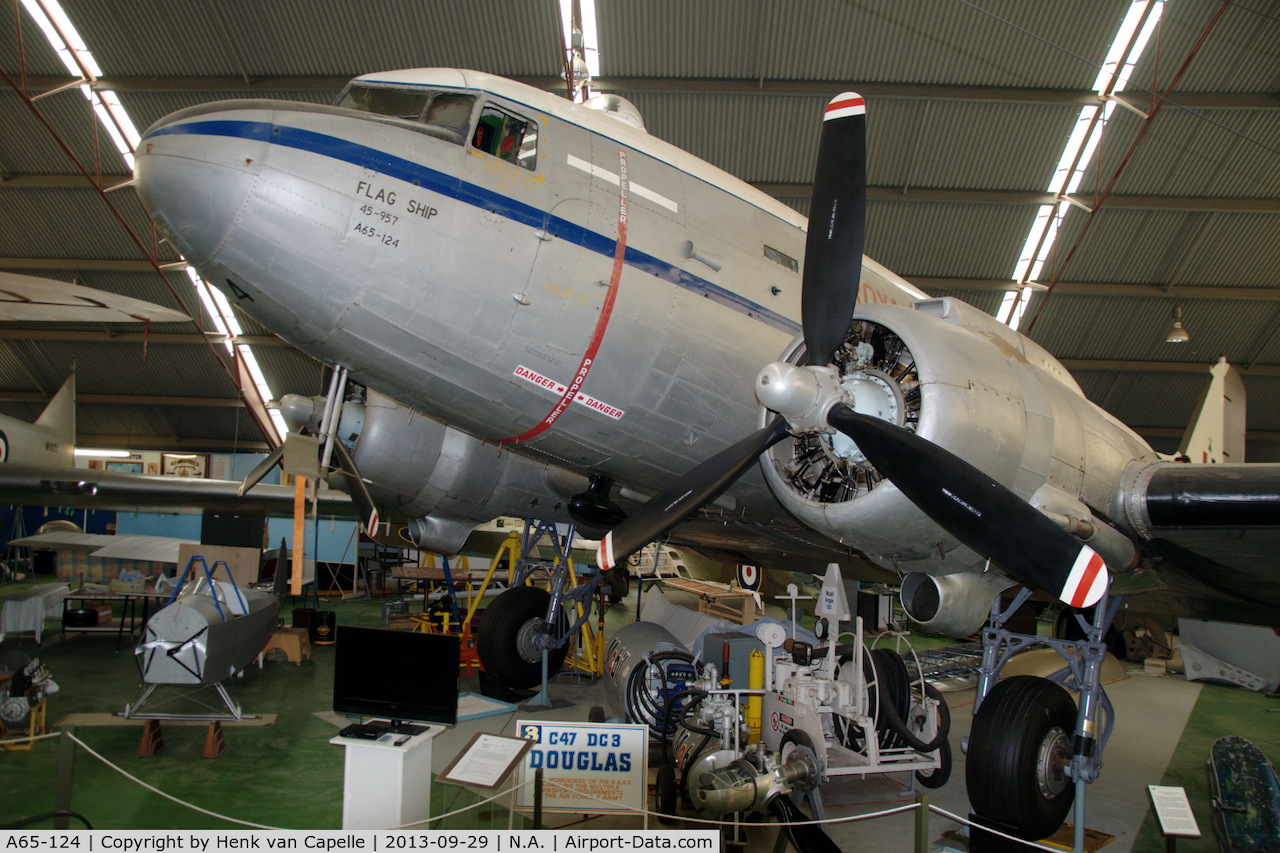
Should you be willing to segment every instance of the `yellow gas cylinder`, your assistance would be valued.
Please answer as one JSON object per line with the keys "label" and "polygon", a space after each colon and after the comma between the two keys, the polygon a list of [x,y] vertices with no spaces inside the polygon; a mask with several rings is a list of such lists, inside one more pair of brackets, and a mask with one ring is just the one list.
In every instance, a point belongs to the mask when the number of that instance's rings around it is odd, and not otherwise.
{"label": "yellow gas cylinder", "polygon": [[[762,696],[753,695],[748,698],[746,709],[746,721],[750,732],[749,743],[756,743],[760,740],[762,709]],[[753,650],[749,658],[748,683],[748,688],[752,690],[761,690],[764,685],[764,676],[765,656],[758,650]]]}

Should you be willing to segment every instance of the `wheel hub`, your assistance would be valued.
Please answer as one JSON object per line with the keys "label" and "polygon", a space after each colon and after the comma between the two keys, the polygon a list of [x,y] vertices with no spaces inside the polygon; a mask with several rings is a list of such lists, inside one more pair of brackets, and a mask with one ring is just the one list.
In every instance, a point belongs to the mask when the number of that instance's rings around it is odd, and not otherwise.
{"label": "wheel hub", "polygon": [[546,633],[547,622],[543,617],[527,620],[520,628],[517,635],[516,650],[523,660],[530,662],[537,662],[541,660],[543,646],[542,638]]}
{"label": "wheel hub", "polygon": [[1070,781],[1065,771],[1071,760],[1071,737],[1060,727],[1055,726],[1046,735],[1038,752],[1036,778],[1041,795],[1046,799],[1054,799],[1066,789]]}

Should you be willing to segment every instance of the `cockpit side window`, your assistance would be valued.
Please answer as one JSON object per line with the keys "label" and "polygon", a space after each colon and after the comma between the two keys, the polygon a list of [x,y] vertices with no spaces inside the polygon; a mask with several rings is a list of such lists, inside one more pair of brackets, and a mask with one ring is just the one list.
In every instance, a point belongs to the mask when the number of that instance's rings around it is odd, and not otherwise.
{"label": "cockpit side window", "polygon": [[475,148],[527,169],[534,170],[537,164],[537,147],[538,131],[536,122],[487,104],[482,111],[480,118],[472,137],[472,144]]}

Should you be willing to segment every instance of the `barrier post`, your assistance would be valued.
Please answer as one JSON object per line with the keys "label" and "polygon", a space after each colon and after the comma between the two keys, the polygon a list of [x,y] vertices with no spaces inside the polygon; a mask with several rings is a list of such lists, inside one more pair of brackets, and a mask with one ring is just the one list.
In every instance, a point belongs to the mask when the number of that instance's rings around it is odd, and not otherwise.
{"label": "barrier post", "polygon": [[535,769],[534,779],[533,828],[538,831],[543,828],[542,819],[543,775],[543,768],[539,767]]}
{"label": "barrier post", "polygon": [[914,849],[915,853],[928,853],[929,849],[929,798],[926,792],[917,791],[916,798],[917,806],[915,818],[915,844]]}
{"label": "barrier post", "polygon": [[75,733],[75,725],[61,726],[62,735],[59,753],[55,799],[55,809],[60,813],[55,819],[55,829],[69,829],[69,817],[66,813],[71,811],[71,806],[76,745],[72,737]]}

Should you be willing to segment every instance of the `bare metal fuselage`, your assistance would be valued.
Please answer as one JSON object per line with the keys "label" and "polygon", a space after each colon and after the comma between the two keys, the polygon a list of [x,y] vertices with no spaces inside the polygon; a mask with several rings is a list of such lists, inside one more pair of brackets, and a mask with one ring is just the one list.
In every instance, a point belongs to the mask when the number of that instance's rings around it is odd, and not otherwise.
{"label": "bare metal fuselage", "polygon": [[[396,416],[439,431],[417,453],[406,425],[355,447],[362,473],[401,511],[467,525],[502,512],[565,519],[556,484],[589,472],[603,474],[639,494],[653,493],[677,475],[758,427],[762,414],[751,387],[757,371],[791,345],[799,330],[800,275],[805,223],[796,213],[725,173],[626,124],[528,87],[474,72],[430,68],[368,77],[476,96],[475,114],[488,104],[537,122],[536,164],[531,170],[434,133],[419,123],[338,108],[270,101],[235,101],[184,110],[150,128],[137,155],[138,192],[147,208],[199,273],[255,319],[323,362],[348,366],[351,377],[406,408]],[[1054,512],[1110,515],[1126,466],[1157,458],[1136,435],[1085,399],[1064,369],[1037,345],[960,302],[931,299],[869,259],[862,270],[861,313],[906,341],[920,364],[920,432]],[[922,514],[888,483],[836,505],[792,495],[780,477],[782,444],[762,469],[747,473],[718,504],[730,517],[828,544],[832,558],[856,549],[885,567],[942,574],[970,569],[982,561]]]}

